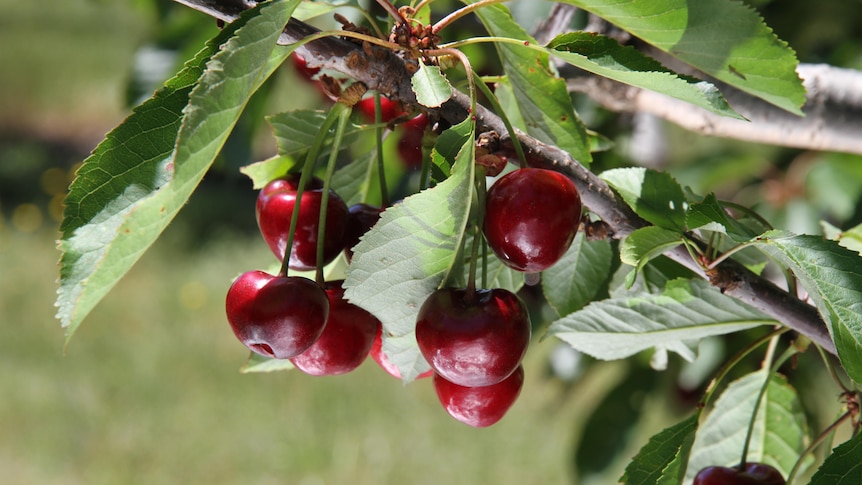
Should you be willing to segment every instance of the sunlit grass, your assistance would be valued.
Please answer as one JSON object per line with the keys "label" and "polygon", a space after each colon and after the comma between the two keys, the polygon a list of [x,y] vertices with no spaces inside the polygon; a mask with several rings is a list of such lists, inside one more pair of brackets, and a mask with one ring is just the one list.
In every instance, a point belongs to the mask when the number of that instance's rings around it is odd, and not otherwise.
{"label": "sunlit grass", "polygon": [[215,240],[192,253],[180,251],[182,231],[172,228],[84,322],[64,352],[64,335],[53,315],[57,254],[49,233],[25,234],[7,228],[0,233],[0,305],[3,323],[0,328],[0,473],[3,483],[295,483],[300,484],[463,483],[569,483],[571,420],[577,412],[578,400],[556,402],[562,390],[543,378],[545,345],[534,345],[527,359],[527,384],[521,397],[504,420],[489,429],[475,430],[453,420],[441,409],[428,379],[404,387],[369,361],[351,375],[318,379],[296,372],[250,375],[238,374],[247,353],[231,334],[223,313],[223,296],[231,278],[243,270],[268,265],[272,256],[257,238],[227,238]]}

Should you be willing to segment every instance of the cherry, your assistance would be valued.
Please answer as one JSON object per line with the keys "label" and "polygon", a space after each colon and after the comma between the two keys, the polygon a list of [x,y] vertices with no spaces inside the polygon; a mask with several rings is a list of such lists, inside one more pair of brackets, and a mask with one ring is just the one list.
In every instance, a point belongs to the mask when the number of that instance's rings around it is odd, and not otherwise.
{"label": "cherry", "polygon": [[525,305],[516,295],[504,289],[475,290],[471,296],[466,289],[445,288],[433,292],[419,309],[415,331],[419,349],[436,373],[458,385],[472,387],[492,385],[501,381],[513,373],[519,365],[527,350],[531,332],[530,320]]}
{"label": "cherry", "polygon": [[301,354],[290,359],[294,366],[307,374],[318,376],[345,374],[357,368],[368,356],[376,334],[381,325],[378,319],[365,310],[347,301],[344,297],[343,281],[327,283],[326,290],[330,308],[329,317],[323,332],[315,343]]}
{"label": "cherry", "polygon": [[780,472],[770,465],[759,463],[746,463],[745,470],[741,470],[737,467],[733,467],[711,466],[700,470],[694,479],[693,485],[785,485],[786,483]]}
{"label": "cherry", "polygon": [[[372,347],[371,346],[370,355],[377,364],[390,375],[398,379],[402,379],[402,375],[396,366],[390,362],[382,350],[382,326],[378,328]],[[433,369],[420,374],[416,377],[417,379],[429,377],[433,374]]]}
{"label": "cherry", "polygon": [[505,175],[492,185],[487,194],[485,219],[483,229],[488,244],[499,258],[507,265],[515,270],[532,273],[541,271],[551,266],[561,258],[572,243],[581,219],[582,203],[574,183],[567,177],[555,171],[532,168],[527,168],[513,171]]}
{"label": "cherry", "polygon": [[226,315],[236,337],[252,351],[271,358],[286,359],[298,355],[310,347],[321,336],[330,313],[330,304],[325,291],[315,282],[307,278],[274,276],[262,271],[250,271],[243,274],[232,283],[226,296]]}
{"label": "cherry", "polygon": [[368,204],[360,203],[349,207],[349,216],[345,232],[345,237],[344,241],[345,251],[348,261],[352,260],[353,252],[353,248],[359,243],[360,237],[369,231],[378,221],[384,209],[380,207],[376,207]]}
{"label": "cherry", "polygon": [[402,161],[408,169],[416,169],[421,168],[423,157],[422,146],[425,130],[428,124],[428,117],[424,114],[420,114],[403,124],[403,132],[397,143],[397,147],[398,153]]}
{"label": "cherry", "polygon": [[[300,176],[296,174],[270,181],[259,193],[256,205],[257,220],[262,234],[270,248],[279,260],[283,259],[289,233],[290,223],[295,203]],[[302,195],[298,219],[288,266],[292,269],[300,271],[307,271],[316,268],[319,216],[323,193],[323,182],[317,178],[312,178]],[[348,219],[348,208],[341,198],[330,190],[327,208],[323,261],[325,265],[332,261],[344,247],[344,234]]]}
{"label": "cherry", "polygon": [[523,385],[524,376],[523,367],[519,366],[512,374],[501,382],[489,386],[479,387],[466,387],[455,384],[447,380],[438,374],[434,376],[434,386],[439,400],[450,416],[464,423],[474,427],[485,427],[493,425],[500,420],[514,403],[519,395]]}
{"label": "cherry", "polygon": [[[404,114],[398,107],[396,103],[385,97],[381,96],[380,98],[381,112],[381,120],[384,124]],[[360,111],[368,123],[375,123],[375,102],[373,97],[369,97],[361,100],[354,106],[360,110]]]}

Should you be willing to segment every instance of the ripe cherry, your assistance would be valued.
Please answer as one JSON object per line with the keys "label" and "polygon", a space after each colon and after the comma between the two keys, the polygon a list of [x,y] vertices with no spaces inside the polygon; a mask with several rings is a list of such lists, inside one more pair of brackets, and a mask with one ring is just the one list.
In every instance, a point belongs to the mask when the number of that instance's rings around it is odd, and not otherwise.
{"label": "ripe cherry", "polygon": [[422,146],[425,130],[428,124],[428,117],[424,114],[420,114],[403,124],[403,132],[398,141],[397,147],[398,153],[402,161],[408,169],[417,169],[421,168],[423,157]]}
{"label": "ripe cherry", "polygon": [[301,277],[286,277],[274,276],[261,271],[249,271],[237,278],[229,288],[226,299],[226,315],[236,337],[252,351],[271,358],[286,359],[298,355],[310,347],[321,336],[330,313],[330,304],[325,291],[314,281]]}
{"label": "ripe cherry", "polygon": [[[295,203],[300,177],[298,173],[271,181],[259,193],[256,205],[257,220],[262,234],[269,247],[279,260],[283,258],[288,239],[291,219]],[[307,271],[316,268],[319,217],[323,193],[323,182],[317,178],[312,178],[303,192],[300,204],[300,210],[289,261],[289,268],[300,271]],[[323,264],[331,262],[344,247],[344,234],[348,219],[348,208],[341,198],[330,190],[326,214],[326,227],[323,251]]]}
{"label": "ripe cherry", "polygon": [[438,374],[434,375],[434,386],[439,400],[448,413],[457,420],[474,427],[485,427],[493,425],[500,420],[514,403],[519,395],[523,385],[524,375],[523,368],[519,366],[512,374],[501,382],[489,386],[479,387],[465,387],[450,382]]}
{"label": "ripe cherry", "polygon": [[345,251],[348,261],[352,260],[353,252],[353,248],[359,243],[360,237],[369,231],[378,221],[384,209],[380,207],[376,207],[368,204],[360,203],[349,207],[349,216],[347,226],[345,232],[345,238],[344,243]]}
{"label": "ripe cherry", "polygon": [[492,385],[501,381],[513,373],[519,365],[527,350],[531,332],[530,320],[525,306],[518,296],[504,289],[474,290],[472,297],[466,289],[445,288],[433,292],[419,309],[415,331],[419,349],[434,370],[447,380],[458,385],[472,387]]}
{"label": "ripe cherry", "polygon": [[312,346],[297,356],[290,359],[294,366],[307,374],[318,376],[345,374],[357,368],[368,356],[376,334],[381,325],[378,319],[363,309],[347,301],[344,297],[343,281],[335,281],[325,285],[330,308],[329,317],[322,334]]}
{"label": "ripe cherry", "polygon": [[483,230],[488,244],[502,261],[515,270],[534,273],[548,268],[560,259],[571,245],[581,219],[582,203],[574,183],[567,177],[555,171],[532,168],[511,171],[493,184],[487,193],[486,208]]}
{"label": "ripe cherry", "polygon": [[[380,98],[381,112],[381,120],[384,124],[404,114],[398,107],[396,103],[385,97],[381,96]],[[359,101],[355,106],[362,114],[365,119],[368,123],[375,123],[375,104],[374,97],[368,97]]]}
{"label": "ripe cherry", "polygon": [[736,467],[711,466],[700,470],[693,480],[693,485],[785,485],[786,482],[779,471],[772,466],[760,463],[746,463],[744,471]]}
{"label": "ripe cherry", "polygon": [[[398,379],[402,379],[402,375],[396,366],[388,360],[387,356],[382,352],[382,326],[378,328],[372,347],[371,346],[370,355],[377,364],[390,375]],[[417,379],[429,377],[433,374],[433,369],[420,374],[416,377]]]}

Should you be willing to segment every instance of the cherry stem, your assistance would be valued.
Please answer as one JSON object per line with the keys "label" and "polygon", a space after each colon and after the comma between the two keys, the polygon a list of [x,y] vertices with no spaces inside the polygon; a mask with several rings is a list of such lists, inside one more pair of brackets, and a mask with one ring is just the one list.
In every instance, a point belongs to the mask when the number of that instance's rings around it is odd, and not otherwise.
{"label": "cherry stem", "polygon": [[433,1],[434,0],[421,0],[414,8],[413,6],[413,10],[417,12],[421,10],[421,9],[425,7]]}
{"label": "cherry stem", "polygon": [[517,155],[519,159],[519,164],[520,168],[526,168],[526,157],[519,139],[515,133],[514,128],[494,93],[489,88],[485,82],[481,77],[476,77],[477,82],[476,85],[479,89],[485,95],[493,110],[500,115],[501,120],[509,133],[509,137],[513,144]]}
{"label": "cherry stem", "polygon": [[475,120],[476,106],[477,101],[476,96],[476,86],[475,77],[469,59],[460,51],[456,49],[445,48],[443,49],[431,49],[423,51],[423,53],[429,56],[436,56],[451,55],[457,58],[465,68],[467,78],[470,101],[470,114]]}
{"label": "cherry stem", "polygon": [[315,278],[317,283],[322,286],[324,285],[323,267],[326,227],[326,223],[331,182],[333,175],[340,146],[342,141],[344,132],[351,113],[351,108],[342,103],[337,103],[330,113],[335,112],[338,119],[324,178],[323,192],[321,200],[316,247],[316,267]]}
{"label": "cherry stem", "polygon": [[[744,471],[751,439],[762,399],[766,392],[773,375],[780,367],[788,359],[799,352],[799,349],[792,344],[782,354],[768,369],[766,366],[771,359],[768,355],[764,364],[766,371],[766,376],[754,403],[754,409],[748,427],[742,453],[739,469]],[[770,343],[770,350],[766,354],[771,354],[778,339],[777,334]]]}
{"label": "cherry stem", "polygon": [[377,0],[377,3],[382,7],[395,19],[396,23],[401,24],[405,24],[409,22],[405,19],[394,5],[388,0]]}
{"label": "cherry stem", "polygon": [[340,110],[347,107],[342,103],[336,103],[325,118],[316,137],[312,146],[305,159],[300,177],[295,201],[288,233],[288,238],[284,253],[281,267],[279,272],[279,276],[283,277],[287,276],[291,251],[299,215],[302,195],[305,187],[312,174],[316,160],[320,153],[328,133],[333,124],[336,120]]}
{"label": "cherry stem", "polygon": [[468,276],[465,298],[468,302],[473,301],[476,291],[476,274],[479,240],[481,237],[481,231],[479,225],[475,224],[473,230],[473,238],[471,246],[471,253],[469,265]]}
{"label": "cherry stem", "polygon": [[475,3],[464,7],[451,13],[432,26],[432,33],[436,34],[451,23],[468,14],[483,7],[497,3],[501,3],[507,0],[481,0]]}
{"label": "cherry stem", "polygon": [[791,485],[805,457],[809,454],[813,452],[815,448],[828,439],[840,425],[848,419],[852,417],[852,411],[848,410],[835,421],[820,433],[800,455],[790,472],[786,481],[787,485]]}
{"label": "cherry stem", "polygon": [[382,114],[381,98],[379,93],[375,92],[374,96],[375,110],[375,124],[378,126],[375,128],[376,146],[377,165],[379,182],[379,186],[381,193],[381,207],[389,207],[389,198],[385,174],[383,146],[383,137]]}
{"label": "cherry stem", "polygon": [[481,238],[482,256],[482,288],[488,288],[487,273],[488,275],[488,247],[484,239],[484,235],[483,231],[486,206],[487,189],[485,167],[481,166],[476,168],[477,208],[477,223],[478,233],[476,237]]}

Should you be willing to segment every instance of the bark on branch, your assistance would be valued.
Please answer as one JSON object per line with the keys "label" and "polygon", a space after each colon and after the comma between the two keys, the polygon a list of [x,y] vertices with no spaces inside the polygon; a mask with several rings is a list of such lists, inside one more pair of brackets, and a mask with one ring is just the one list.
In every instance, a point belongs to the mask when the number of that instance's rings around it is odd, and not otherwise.
{"label": "bark on branch", "polygon": [[[721,264],[716,274],[706,275],[684,248],[680,247],[665,254],[705,278],[724,292],[757,308],[794,330],[805,335],[829,352],[835,354],[836,350],[825,325],[813,307],[731,260]],[[369,49],[354,42],[337,38],[325,38],[308,43],[299,49],[309,65],[336,70],[395,100],[416,106],[416,100],[410,84],[410,76],[404,60],[391,51],[374,46]],[[544,144],[520,131],[516,135],[524,147],[530,165],[556,170],[566,174],[576,183],[585,205],[611,227],[614,237],[620,238],[648,224],[631,211],[625,203],[618,199],[608,185],[559,148]],[[234,20],[243,8],[252,8],[256,3],[246,0],[174,0],[180,3],[227,22]],[[435,112],[438,116],[452,123],[457,123],[469,116],[470,101],[468,95],[455,91],[453,97]],[[474,114],[481,130],[493,130],[502,135],[505,140],[509,137],[500,117],[480,105]],[[292,18],[281,38],[280,43],[291,44],[317,31],[313,28]]]}

